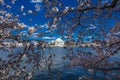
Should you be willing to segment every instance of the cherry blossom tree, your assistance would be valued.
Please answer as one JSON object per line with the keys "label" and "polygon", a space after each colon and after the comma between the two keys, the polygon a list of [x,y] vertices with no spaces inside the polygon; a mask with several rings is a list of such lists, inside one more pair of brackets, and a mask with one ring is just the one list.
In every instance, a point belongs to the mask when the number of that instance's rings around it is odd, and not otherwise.
{"label": "cherry blossom tree", "polygon": [[[90,78],[90,76],[83,77],[86,79],[92,79],[96,78],[96,75],[98,71],[102,71],[105,75],[105,79],[108,79],[107,75],[111,75],[115,80],[120,79],[119,74],[111,72],[115,70],[119,72],[120,68],[120,62],[118,61],[109,61],[109,59],[115,55],[119,56],[120,44],[120,21],[119,23],[120,17],[119,18],[120,10],[120,1],[118,0],[105,0],[107,1],[101,0],[66,0],[68,1],[60,0],[39,0],[43,3],[44,13],[45,17],[49,20],[48,25],[49,30],[46,32],[39,33],[35,34],[38,38],[49,32],[51,32],[58,29],[58,33],[52,33],[55,34],[59,34],[63,35],[62,37],[66,36],[67,40],[66,42],[73,41],[73,45],[75,41],[80,44],[77,46],[79,49],[80,47],[79,45],[83,44],[84,44],[85,40],[90,43],[89,47],[84,46],[84,48],[90,48],[93,50],[91,51],[87,51],[85,52],[78,49],[75,52],[74,49],[70,47],[67,47],[66,57],[65,55],[64,59],[68,60],[68,64],[67,65],[68,67],[75,66],[80,66],[87,70],[88,70],[88,72],[93,74]],[[46,56],[44,52],[45,52],[46,48],[52,49],[51,48],[48,43],[42,40],[38,41],[38,43],[36,46],[33,44],[35,42],[30,40],[27,38],[34,34],[35,31],[42,28],[42,26],[29,26],[27,33],[25,32],[21,32],[19,31],[27,27],[28,26],[19,21],[19,15],[14,15],[11,13],[3,9],[0,9],[0,45],[2,46],[0,49],[12,54],[7,55],[8,59],[9,60],[0,59],[0,79],[4,80],[9,79],[23,79],[28,80],[32,79],[32,76],[35,71],[40,70],[51,70],[51,66],[53,63],[54,55],[51,50],[50,50]],[[20,6],[21,13],[24,17],[28,14],[35,14],[37,13],[31,10],[28,10],[26,14],[24,11],[24,5]],[[17,45],[16,47],[15,43],[20,43],[24,44],[22,50],[20,50],[16,51]],[[41,7],[37,4],[36,3],[35,7],[38,12],[40,8]],[[4,0],[0,0],[0,5],[4,6],[5,4]],[[10,43],[10,45],[9,46],[3,43],[6,41]],[[11,0],[11,4],[15,4],[16,0]],[[11,7],[10,5],[6,5],[7,10],[8,9],[12,8]],[[74,40],[74,39],[75,34],[77,39],[78,40]],[[30,22],[33,19],[29,19]],[[108,25],[112,23],[114,24],[112,25]],[[18,33],[14,34],[14,31]],[[83,78],[79,77],[79,80]],[[71,1],[73,1],[74,5]],[[30,65],[30,67],[28,66],[26,65]],[[70,5],[67,4],[70,3]],[[68,42],[67,45],[69,45]]]}
{"label": "cherry blossom tree", "polygon": [[[96,1],[90,0],[72,0],[68,1],[60,0],[44,0],[43,2],[45,3],[44,8],[45,6],[45,16],[50,19],[49,23],[49,27],[51,27],[51,25],[55,24],[57,25],[57,29],[61,31],[61,33],[69,37],[67,38],[72,40],[72,37],[75,37],[71,34],[73,33],[76,31],[77,31],[76,36],[77,34],[78,41],[79,43],[83,43],[85,39],[84,38],[84,37],[89,36],[91,37],[87,38],[88,43],[91,39],[93,43],[100,44],[100,46],[92,45],[91,46],[93,52],[83,52],[79,50],[75,51],[77,52],[72,51],[72,48],[68,48],[68,54],[66,55],[66,59],[69,59],[69,66],[81,66],[88,70],[88,72],[90,68],[90,72],[96,73],[96,70],[100,70],[104,72],[108,71],[112,76],[117,77],[114,79],[118,79],[119,78],[117,74],[113,75],[110,72],[110,71],[115,70],[120,70],[119,65],[120,67],[120,63],[117,61],[115,61],[109,62],[109,58],[110,58],[114,55],[118,55],[120,52],[119,53],[120,47],[120,28],[119,23],[120,17],[118,16],[120,11],[120,1],[118,0],[94,0]],[[110,26],[109,25],[112,21],[114,24]],[[113,65],[117,65],[117,67],[112,67]],[[67,4],[68,2],[69,4],[69,5]],[[95,76],[92,77],[95,78]],[[106,76],[105,79],[107,79]]]}
{"label": "cherry blossom tree", "polygon": [[[51,70],[51,65],[53,64],[54,54],[53,55],[50,47],[48,43],[42,40],[36,41],[37,43],[35,46],[35,41],[27,39],[31,36],[41,37],[43,35],[48,33],[49,32],[35,33],[35,32],[38,28],[39,30],[41,26],[39,27],[38,25],[37,27],[33,26],[29,26],[29,27],[23,23],[19,21],[19,15],[14,16],[13,14],[8,12],[4,10],[0,10],[0,45],[1,46],[0,49],[1,52],[0,55],[6,55],[6,60],[4,57],[0,56],[0,79],[2,80],[9,79],[13,80],[12,79],[16,80],[17,79],[22,79],[31,80],[33,78],[33,74],[38,70],[43,71],[47,70]],[[45,55],[45,51],[47,47],[48,52]],[[23,31],[24,28],[26,28],[28,27],[27,31]]]}

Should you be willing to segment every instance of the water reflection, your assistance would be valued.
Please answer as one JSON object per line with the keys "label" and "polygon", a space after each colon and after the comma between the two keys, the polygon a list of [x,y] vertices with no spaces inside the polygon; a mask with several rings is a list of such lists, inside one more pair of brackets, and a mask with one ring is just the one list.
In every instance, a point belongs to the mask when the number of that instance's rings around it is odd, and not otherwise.
{"label": "water reflection", "polygon": [[[31,70],[32,71],[28,73],[28,75],[33,77],[32,80],[41,80],[39,79],[44,80],[81,80],[86,79],[87,76],[90,79],[91,76],[94,76],[93,73],[92,69],[83,69],[82,67],[78,66],[75,67],[69,66],[66,64],[70,61],[66,59],[65,59],[67,55],[70,55],[70,53],[76,54],[79,50],[85,52],[92,53],[90,52],[94,53],[94,52],[91,48],[87,48],[73,47],[75,48],[71,47],[65,47],[67,48],[59,47],[51,47],[51,49],[48,48],[44,50],[44,55],[42,59],[41,61],[40,59],[40,67],[37,67],[41,69],[37,69],[36,65],[35,64],[33,68],[37,70],[34,73],[34,75],[31,66],[33,66],[33,65],[30,60],[30,64],[27,64],[26,62],[28,57],[25,57],[28,55],[23,55],[21,60],[23,61],[18,65],[18,69],[16,68],[18,70],[14,70],[16,71],[16,75],[17,73],[18,75],[21,67],[23,67],[22,70],[23,72],[27,70]],[[105,76],[103,75],[107,74],[101,71],[99,69],[96,74],[96,78],[98,78],[102,80],[106,79],[105,78]],[[4,59],[9,59],[5,56],[7,55],[10,54],[4,51],[1,51],[2,53],[0,57]],[[49,64],[47,64],[48,66],[46,70],[46,65],[44,65],[46,61],[45,62],[45,58],[46,58]],[[51,60],[51,55],[48,54],[52,52],[54,59]],[[10,69],[12,69],[10,73],[12,74],[10,75],[12,75],[14,71],[11,67]],[[16,48],[16,51],[21,49],[22,50],[21,48]],[[14,61],[15,58],[10,59]],[[34,58],[37,55],[33,55]],[[115,58],[112,57],[110,60]],[[50,62],[52,65],[49,66]],[[115,57],[120,60],[120,58]],[[37,61],[37,56],[35,60]],[[19,66],[19,65],[23,65],[20,67]],[[12,56],[11,54],[9,57]],[[10,64],[9,64],[10,66],[12,65]],[[71,50],[72,48],[72,52]],[[16,55],[18,55],[17,53]],[[52,60],[52,64],[51,62]]]}

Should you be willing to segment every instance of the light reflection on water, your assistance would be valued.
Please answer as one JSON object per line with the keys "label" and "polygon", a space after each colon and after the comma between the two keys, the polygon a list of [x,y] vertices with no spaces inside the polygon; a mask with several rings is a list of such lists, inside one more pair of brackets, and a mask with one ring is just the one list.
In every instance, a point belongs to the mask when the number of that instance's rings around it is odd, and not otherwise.
{"label": "light reflection on water", "polygon": [[[52,47],[50,50],[48,49],[45,50],[45,54],[47,54],[51,51],[54,55],[55,53],[55,57],[54,62],[52,66],[52,70],[50,71],[40,72],[42,71],[37,71],[36,74],[34,74],[33,80],[49,80],[50,77],[51,79],[52,80],[78,80],[78,77],[83,75],[87,75],[92,76],[92,74],[89,74],[87,70],[85,70],[81,67],[65,67],[65,66],[67,63],[67,61],[61,58],[67,55],[68,50],[67,48],[57,47]],[[80,50],[84,52],[95,52],[90,48],[81,48],[76,47],[72,48],[74,53],[77,53],[78,50]],[[98,71],[98,73],[101,79],[102,80],[104,79],[104,73],[100,71]],[[4,55],[10,54],[3,51],[0,51],[3,53],[0,57],[5,58],[7,57]],[[21,49],[16,48],[16,52],[17,50],[19,51],[20,49],[23,50],[20,48]],[[59,79],[56,78],[60,77],[59,78]],[[120,58],[119,59],[120,61]]]}
{"label": "light reflection on water", "polygon": [[[50,70],[52,71],[47,71],[44,73],[39,73],[39,75],[37,75],[32,79],[35,80],[40,80],[38,79],[45,80],[49,80],[50,77],[51,79],[52,80],[78,80],[78,77],[85,75],[89,76],[93,76],[93,74],[91,74],[87,71],[89,70],[86,70],[79,66],[78,68],[78,66],[74,67],[64,67],[64,64],[65,66],[67,61],[63,60],[62,57],[63,57],[67,54],[67,50],[69,49],[65,48],[61,48],[57,47],[55,48],[56,47],[52,48],[53,52],[53,54],[54,52],[56,56],[55,61],[55,63],[58,65],[54,65],[54,69]],[[74,53],[78,53],[76,52],[79,51],[79,50],[85,52],[89,52],[96,53],[92,50],[94,49],[88,48],[81,48],[76,47],[72,48]],[[96,75],[99,79],[100,80],[104,80],[105,77],[103,76],[105,75],[104,72],[100,71],[99,72],[98,70]],[[112,59],[112,60],[114,59],[117,57],[115,56],[114,56],[111,58],[110,57],[110,61]],[[61,78],[57,79],[59,74],[60,77]],[[113,58],[113,57],[115,57],[115,58]],[[120,58],[119,59],[120,61]],[[50,74],[52,75],[49,75]]]}

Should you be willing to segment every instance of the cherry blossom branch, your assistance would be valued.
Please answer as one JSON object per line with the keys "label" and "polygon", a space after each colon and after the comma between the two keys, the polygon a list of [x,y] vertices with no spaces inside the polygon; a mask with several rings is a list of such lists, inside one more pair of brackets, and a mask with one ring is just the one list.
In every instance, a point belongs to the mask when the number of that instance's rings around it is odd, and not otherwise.
{"label": "cherry blossom branch", "polygon": [[[88,7],[84,9],[78,9],[72,10],[68,10],[68,12],[82,12],[95,9],[103,9],[114,8],[119,0],[113,0],[111,4],[109,5],[105,5],[98,8],[97,6]],[[62,13],[64,12],[59,12]]]}
{"label": "cherry blossom branch", "polygon": [[113,55],[117,53],[120,49],[120,47],[117,48],[117,49],[112,52],[108,51],[108,53],[107,51],[108,55],[106,55],[101,58],[99,59],[101,60],[98,60],[94,63],[99,64],[106,59],[108,59],[108,58],[112,56],[110,55]]}

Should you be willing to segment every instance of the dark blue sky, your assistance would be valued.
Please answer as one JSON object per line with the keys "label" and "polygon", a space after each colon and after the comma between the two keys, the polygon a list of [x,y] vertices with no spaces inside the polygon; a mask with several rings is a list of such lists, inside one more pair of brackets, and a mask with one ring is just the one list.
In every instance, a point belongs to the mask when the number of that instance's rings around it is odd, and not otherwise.
{"label": "dark blue sky", "polygon": [[[49,20],[45,18],[44,14],[44,10],[42,6],[43,6],[43,3],[38,2],[40,3],[34,3],[30,1],[32,0],[16,0],[15,4],[13,4],[12,5],[11,0],[3,0],[5,1],[5,5],[3,6],[0,5],[0,9],[4,9],[13,14],[14,15],[18,15],[16,14],[20,15],[19,20],[20,18],[20,22],[22,22],[29,26],[33,26],[32,25],[34,26],[35,24],[39,25],[43,25],[47,23],[48,21]],[[69,0],[65,1],[67,0],[62,0],[64,3],[63,7],[67,6],[76,7],[76,5],[79,4],[75,1],[77,0]],[[112,20],[108,20],[108,23],[110,23],[106,26],[110,27],[114,25],[114,20],[110,19]],[[61,34],[54,34],[54,35],[51,33],[44,36],[52,36],[59,37],[64,35]],[[37,5],[35,4],[40,5],[40,10],[38,11],[36,11],[35,5]],[[21,13],[20,7],[21,9],[21,5],[25,6],[24,7],[24,9]],[[28,14],[29,9],[30,10],[32,10],[34,14]],[[79,33],[75,32],[74,32],[73,36],[74,34],[73,38],[77,36],[76,35]],[[10,9],[6,8],[7,5],[10,5],[11,7]],[[95,4],[96,6],[96,3],[95,0],[92,1],[95,3],[94,6]],[[26,13],[26,16],[23,16],[24,13]],[[42,31],[44,31],[47,29],[42,29]],[[110,2],[112,1],[110,0],[109,0]],[[90,35],[87,36],[90,37]]]}
{"label": "dark blue sky", "polygon": [[[3,0],[5,1],[5,5],[4,6],[0,6],[1,8],[0,9],[4,9],[8,11],[9,12],[13,13],[15,16],[16,14],[20,15],[20,21],[23,22],[28,25],[35,25],[36,24],[41,25],[47,23],[47,20],[44,16],[44,10],[42,6],[44,4],[40,3],[36,3],[30,2],[33,0],[16,0],[15,4],[13,4],[12,5],[11,0]],[[75,0],[71,0],[65,1],[67,0],[62,0],[64,3],[63,7],[64,6],[70,6],[75,7],[77,5],[77,1]],[[37,4],[41,6],[40,9],[40,11],[36,11],[35,9],[35,5]],[[31,10],[37,14],[28,14],[27,14],[28,12],[28,10]],[[20,9],[21,5],[25,6],[24,7],[24,11],[22,13]],[[9,5],[11,6],[11,9],[7,9],[6,6]],[[24,13],[26,13],[27,15],[25,16],[21,15]],[[92,1],[96,3],[94,0]],[[110,24],[108,25],[112,25],[114,24]],[[40,1],[42,0],[37,0]],[[110,1],[112,0],[107,0]]]}
{"label": "dark blue sky", "polygon": [[[32,3],[31,0],[16,0],[15,4],[13,4],[12,5],[11,0],[3,0],[5,1],[5,5],[4,6],[0,6],[1,8],[7,10],[9,12],[13,13],[15,16],[16,14],[20,15],[20,21],[23,22],[28,25],[32,25],[39,24],[37,25],[45,24],[47,22],[47,18],[46,20],[44,16],[44,11],[42,7],[42,4],[40,3]],[[36,11],[35,5],[37,4],[41,6],[40,9],[40,11]],[[35,13],[37,14],[28,14],[28,9],[29,10],[31,10]],[[24,11],[22,13],[20,9],[21,7],[21,5],[25,6],[24,7]],[[12,7],[10,9],[6,8],[7,5],[10,5]],[[25,16],[21,15],[24,13],[25,13],[28,15]],[[32,19],[32,21],[29,20]]]}

